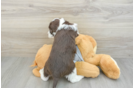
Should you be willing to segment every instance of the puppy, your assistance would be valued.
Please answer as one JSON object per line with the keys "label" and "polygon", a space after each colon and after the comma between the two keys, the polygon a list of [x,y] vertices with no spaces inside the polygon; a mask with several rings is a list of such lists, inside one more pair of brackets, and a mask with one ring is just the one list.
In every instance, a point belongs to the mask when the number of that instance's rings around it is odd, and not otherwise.
{"label": "puppy", "polygon": [[61,19],[57,18],[58,19],[54,19],[49,25],[48,37],[52,38],[53,36],[54,38],[54,40],[51,52],[48,60],[45,65],[43,72],[45,77],[45,78],[43,79],[47,81],[50,76],[52,77],[54,81],[53,84],[53,88],[56,88],[57,83],[60,78],[65,76],[71,73],[73,70],[75,66],[74,62],[73,62],[76,51],[75,39],[78,35],[77,28],[77,24],[69,23],[71,22],[65,21],[62,17]]}

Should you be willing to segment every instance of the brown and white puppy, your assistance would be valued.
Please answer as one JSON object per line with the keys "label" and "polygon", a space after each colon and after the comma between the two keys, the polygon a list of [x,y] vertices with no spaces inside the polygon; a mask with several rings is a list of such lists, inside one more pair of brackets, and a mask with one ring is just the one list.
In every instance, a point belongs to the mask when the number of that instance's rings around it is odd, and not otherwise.
{"label": "brown and white puppy", "polygon": [[71,73],[75,67],[75,66],[74,62],[73,62],[76,51],[75,39],[78,35],[77,26],[77,24],[74,24],[64,20],[63,18],[59,19],[57,19],[59,18],[55,19],[50,23],[49,28],[50,29],[48,33],[48,37],[54,37],[54,40],[51,52],[48,60],[45,65],[44,70],[43,72],[45,77],[42,77],[42,74],[41,77],[44,81],[47,81],[50,76],[52,77],[54,81],[53,84],[53,88],[56,88],[57,83],[60,78],[65,76]]}

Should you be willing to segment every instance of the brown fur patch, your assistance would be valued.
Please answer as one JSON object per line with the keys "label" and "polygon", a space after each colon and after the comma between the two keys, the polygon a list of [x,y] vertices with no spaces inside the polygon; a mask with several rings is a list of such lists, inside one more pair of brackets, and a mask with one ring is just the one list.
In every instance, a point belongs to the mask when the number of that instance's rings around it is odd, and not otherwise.
{"label": "brown fur patch", "polygon": [[56,32],[57,28],[58,30],[59,23],[59,19],[56,19],[50,23],[49,26],[50,32],[54,37],[54,34],[52,33]]}

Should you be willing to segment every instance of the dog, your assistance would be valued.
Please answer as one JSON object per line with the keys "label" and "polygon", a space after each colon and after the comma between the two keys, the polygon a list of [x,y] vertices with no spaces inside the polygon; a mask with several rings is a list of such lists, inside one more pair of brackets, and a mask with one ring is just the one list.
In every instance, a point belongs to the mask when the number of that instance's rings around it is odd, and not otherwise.
{"label": "dog", "polygon": [[[78,36],[77,25],[76,23],[71,23],[67,21],[62,18],[58,18],[54,19],[51,23],[50,21],[49,27],[48,36],[50,38],[54,37],[54,40],[51,52],[49,58],[44,67],[43,71],[43,75],[42,74],[41,77],[42,79],[46,81],[50,78],[48,77],[52,77],[54,81],[53,84],[53,88],[56,88],[56,86],[58,82],[61,77],[64,77],[72,72],[74,71],[72,70],[76,70],[75,67],[75,66],[74,62],[73,62],[76,51],[75,38]],[[42,77],[42,76],[44,75],[44,77]]]}

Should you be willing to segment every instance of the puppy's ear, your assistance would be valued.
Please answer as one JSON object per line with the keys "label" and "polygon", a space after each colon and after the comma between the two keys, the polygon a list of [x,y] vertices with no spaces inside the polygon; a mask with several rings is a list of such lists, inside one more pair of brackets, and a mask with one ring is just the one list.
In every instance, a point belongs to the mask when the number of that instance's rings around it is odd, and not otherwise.
{"label": "puppy's ear", "polygon": [[80,43],[82,39],[79,35],[75,38],[75,44],[78,44],[76,45],[80,44]]}

